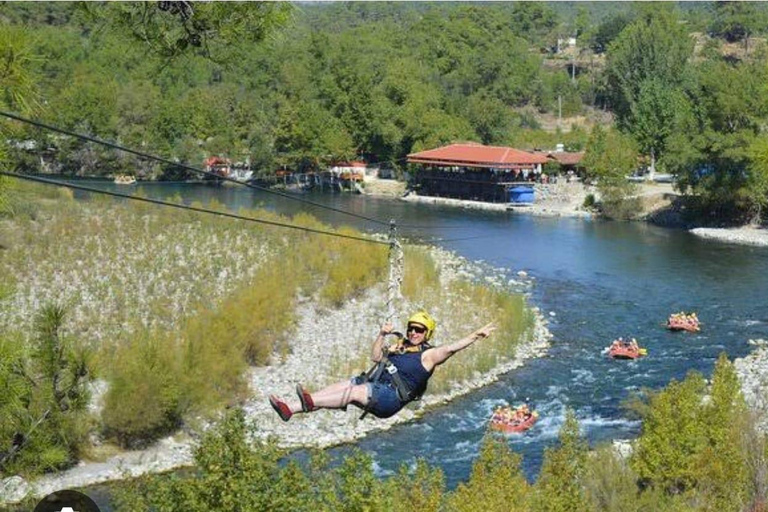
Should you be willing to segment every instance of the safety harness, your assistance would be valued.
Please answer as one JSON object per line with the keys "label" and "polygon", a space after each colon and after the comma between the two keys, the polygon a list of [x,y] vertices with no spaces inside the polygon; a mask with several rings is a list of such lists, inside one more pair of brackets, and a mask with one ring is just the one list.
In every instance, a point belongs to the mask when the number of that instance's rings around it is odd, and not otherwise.
{"label": "safety harness", "polygon": [[[388,334],[398,337],[398,343],[391,347],[382,347],[382,358],[367,371],[360,375],[366,382],[375,383],[380,380],[384,372],[389,373],[399,400],[405,403],[420,399],[422,395],[416,395],[415,390],[412,390],[399,373],[397,367],[387,358],[388,354],[419,353],[433,347],[426,342],[415,346],[411,345],[407,345],[403,342],[404,336],[399,332],[396,331]],[[371,398],[359,419],[364,419],[374,406],[373,398]]]}

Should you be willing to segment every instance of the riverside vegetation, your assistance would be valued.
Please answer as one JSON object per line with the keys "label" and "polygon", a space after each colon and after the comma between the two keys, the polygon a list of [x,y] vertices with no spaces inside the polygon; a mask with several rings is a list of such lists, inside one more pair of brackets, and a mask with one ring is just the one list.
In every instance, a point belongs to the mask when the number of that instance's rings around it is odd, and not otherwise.
{"label": "riverside vegetation", "polygon": [[[382,286],[387,274],[387,246],[303,233],[212,216],[96,197],[76,202],[68,190],[20,184],[10,196],[12,209],[2,224],[2,275],[12,277],[0,305],[0,376],[9,391],[0,400],[1,473],[29,475],[68,467],[82,458],[102,458],[112,445],[138,448],[180,428],[194,429],[199,420],[213,421],[224,407],[242,404],[248,395],[248,366],[263,366],[280,360],[292,350],[291,335],[298,319],[294,317],[298,299],[310,298],[318,309],[337,307],[372,287]],[[507,359],[535,319],[522,296],[461,279],[443,288],[439,269],[424,248],[406,246],[403,292],[407,303],[440,310],[446,330],[460,330],[465,322],[499,320],[499,334],[434,384],[437,392],[450,389]],[[356,372],[368,365],[366,351],[343,354]],[[298,214],[290,220],[301,226],[329,229],[307,214]],[[348,368],[339,363],[326,376],[330,381],[349,374]],[[285,221],[265,211],[242,211],[252,217]],[[347,227],[339,232],[357,233]]]}
{"label": "riverside vegetation", "polygon": [[271,443],[248,444],[248,432],[253,428],[238,410],[232,410],[218,427],[206,434],[195,453],[196,467],[194,478],[175,476],[147,476],[120,484],[114,494],[116,510],[228,510],[367,511],[408,510],[467,512],[479,510],[496,511],[574,512],[585,511],[766,511],[768,455],[764,435],[757,432],[743,401],[733,364],[723,355],[717,362],[710,385],[696,372],[658,392],[650,392],[634,408],[644,417],[642,434],[634,443],[633,453],[626,458],[608,444],[590,452],[572,412],[568,410],[556,444],[546,450],[540,475],[535,483],[529,483],[520,470],[521,457],[510,450],[503,438],[489,432],[475,462],[469,480],[451,491],[446,490],[441,470],[419,460],[414,467],[402,467],[397,475],[382,480],[375,477],[371,457],[359,451],[334,467],[320,451],[306,464],[279,464],[282,452]]}
{"label": "riverside vegetation", "polygon": [[[282,167],[301,172],[321,169],[331,162],[359,157],[393,167],[397,174],[410,170],[402,164],[407,154],[460,141],[545,150],[563,142],[570,151],[586,150],[584,165],[588,178],[598,180],[606,216],[625,218],[638,212],[621,201],[634,193],[624,176],[643,166],[674,175],[678,189],[686,195],[683,211],[706,223],[760,221],[768,199],[768,145],[764,135],[768,111],[766,34],[768,30],[768,8],[760,2],[619,3],[521,2],[467,5],[460,3],[306,3],[196,4],[190,22],[181,20],[186,14],[140,2],[35,4],[9,2],[0,10],[0,42],[8,51],[8,66],[0,72],[1,106],[67,129],[86,133],[197,166],[209,155],[224,155],[250,164],[259,177],[270,178]],[[184,179],[193,177],[182,168],[148,162],[94,144],[50,134],[19,123],[7,123],[1,147],[19,171],[91,176],[128,172],[147,179]],[[576,46],[563,48],[561,42],[575,36]]]}

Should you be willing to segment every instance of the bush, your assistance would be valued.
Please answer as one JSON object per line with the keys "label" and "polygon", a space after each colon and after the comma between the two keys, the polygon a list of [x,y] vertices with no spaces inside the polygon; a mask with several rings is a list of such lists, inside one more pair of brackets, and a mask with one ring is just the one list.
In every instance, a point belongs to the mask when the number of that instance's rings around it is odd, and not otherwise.
{"label": "bush", "polygon": [[0,474],[32,474],[64,468],[77,461],[84,446],[89,425],[87,405],[90,396],[87,387],[90,376],[89,353],[78,348],[74,340],[62,334],[65,312],[61,307],[50,305],[43,308],[35,320],[35,337],[30,351],[23,341],[6,334],[0,338],[0,412]]}
{"label": "bush", "polygon": [[588,511],[588,505],[583,486],[584,481],[588,445],[580,434],[579,425],[572,410],[568,409],[566,413],[565,421],[558,436],[559,446],[555,448],[551,447],[545,449],[543,464],[536,487],[536,510],[556,512],[567,512]]}
{"label": "bush", "polygon": [[643,486],[657,487],[671,493],[681,493],[693,487],[698,479],[697,456],[701,454],[706,442],[706,432],[700,417],[700,406],[705,386],[705,382],[702,375],[692,371],[683,382],[672,381],[665,389],[651,397],[649,410],[643,422],[643,431],[631,460],[632,467],[637,472]]}
{"label": "bush", "polygon": [[183,378],[178,350],[170,336],[159,333],[146,332],[136,338],[129,344],[118,347],[114,356],[114,361],[109,378],[109,389],[105,397],[105,405],[101,416],[107,433],[114,436],[122,446],[141,445],[173,430],[180,424],[182,411],[182,387]]}
{"label": "bush", "polygon": [[637,483],[637,476],[631,469],[625,460],[619,456],[609,443],[598,448],[589,455],[584,474],[584,487],[587,499],[591,506],[591,510],[610,512],[627,512],[639,509],[636,507],[638,490]]}
{"label": "bush", "polygon": [[504,439],[489,435],[483,441],[478,459],[474,462],[469,482],[460,484],[447,498],[446,510],[453,512],[474,512],[480,510],[488,512],[524,511],[530,509],[530,488],[520,469],[521,457],[511,451]]}

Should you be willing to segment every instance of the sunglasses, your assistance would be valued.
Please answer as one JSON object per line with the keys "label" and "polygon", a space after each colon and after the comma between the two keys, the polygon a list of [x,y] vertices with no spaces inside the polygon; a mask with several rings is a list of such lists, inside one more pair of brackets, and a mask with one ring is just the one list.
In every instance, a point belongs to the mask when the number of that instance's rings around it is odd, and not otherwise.
{"label": "sunglasses", "polygon": [[425,327],[417,325],[409,325],[407,328],[407,332],[411,332],[412,331],[416,333],[421,334],[425,333],[427,329]]}

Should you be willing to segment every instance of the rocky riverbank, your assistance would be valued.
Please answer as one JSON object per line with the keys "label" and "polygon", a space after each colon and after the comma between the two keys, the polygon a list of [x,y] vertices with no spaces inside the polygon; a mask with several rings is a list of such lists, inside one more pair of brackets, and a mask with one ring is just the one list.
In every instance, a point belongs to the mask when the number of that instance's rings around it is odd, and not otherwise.
{"label": "rocky riverbank", "polygon": [[691,233],[702,238],[715,240],[728,243],[764,247],[768,247],[768,232],[765,228],[759,227],[744,226],[735,228],[695,228],[690,230]]}
{"label": "rocky riverbank", "polygon": [[508,211],[538,216],[559,217],[593,218],[593,213],[582,208],[587,195],[596,193],[594,187],[577,182],[568,183],[563,181],[557,183],[544,185],[540,184],[534,184],[534,191],[536,199],[534,203],[523,205],[511,205],[507,203],[496,203],[448,198],[425,196],[421,196],[415,193],[410,193],[401,200],[425,204],[436,204],[491,211]]}
{"label": "rocky riverbank", "polygon": [[[389,429],[396,424],[411,420],[437,404],[446,402],[492,382],[504,373],[523,364],[526,359],[539,356],[545,351],[551,337],[543,315],[537,313],[534,328],[525,335],[525,342],[493,370],[473,377],[443,394],[427,394],[423,399],[389,420],[359,419],[360,411],[352,406],[347,412],[321,411],[305,416],[299,415],[287,423],[281,421],[268,404],[267,396],[272,393],[292,396],[296,383],[300,382],[315,390],[321,386],[342,360],[367,353],[378,329],[385,319],[386,292],[383,287],[370,290],[363,296],[336,310],[318,310],[312,300],[304,299],[297,312],[298,324],[291,343],[293,351],[286,356],[274,355],[275,363],[271,366],[252,369],[249,376],[252,397],[245,405],[246,414],[256,424],[259,438],[275,437],[280,445],[293,448],[305,446],[326,447],[355,440],[373,431]],[[42,496],[59,489],[81,487],[143,474],[166,471],[193,464],[192,452],[197,435],[180,434],[162,440],[146,450],[121,453],[102,462],[84,462],[70,470],[45,476],[29,484],[16,476],[0,483],[0,501],[8,503],[17,502],[26,495]],[[434,248],[432,255],[441,271],[441,280],[448,281],[460,278],[482,280],[490,286],[526,293],[534,282],[523,273],[512,278],[510,269],[496,269],[470,262],[449,252]],[[438,344],[449,342],[470,332],[480,325],[466,325],[451,317],[447,308],[433,312],[440,324],[434,341]],[[417,306],[400,301],[394,322],[397,326]]]}
{"label": "rocky riverbank", "polygon": [[750,408],[756,413],[758,429],[764,433],[768,433],[768,341],[761,339],[749,340],[750,345],[758,347],[748,356],[734,360],[734,365],[741,384],[744,397]]}

